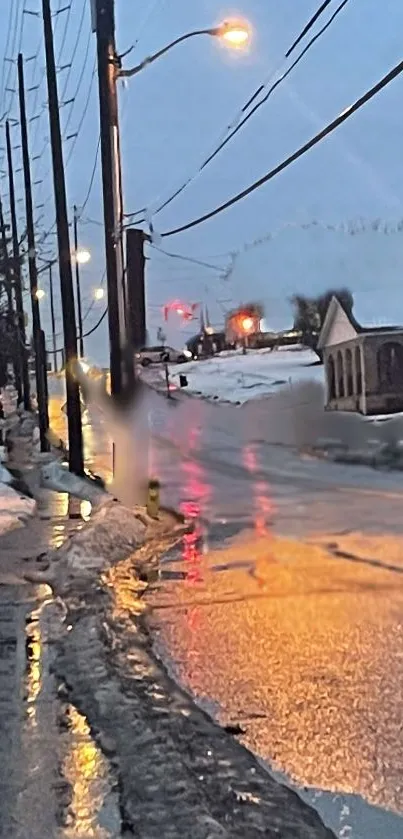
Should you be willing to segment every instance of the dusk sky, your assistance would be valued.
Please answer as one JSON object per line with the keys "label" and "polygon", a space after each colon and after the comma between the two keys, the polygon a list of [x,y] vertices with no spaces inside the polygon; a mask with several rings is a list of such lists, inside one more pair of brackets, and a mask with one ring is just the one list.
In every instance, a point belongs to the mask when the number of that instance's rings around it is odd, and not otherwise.
{"label": "dusk sky", "polygon": [[[185,233],[154,242],[159,247],[216,265],[207,269],[148,248],[147,279],[150,337],[154,341],[157,326],[162,323],[161,307],[172,298],[208,304],[211,320],[219,324],[230,305],[255,298],[264,304],[268,326],[281,327],[292,323],[288,297],[295,291],[315,292],[330,286],[349,285],[356,295],[356,316],[366,322],[403,322],[403,236],[394,228],[403,217],[402,97],[403,83],[401,76],[327,139],[275,179],[227,211]],[[195,172],[258,85],[284,66],[281,58],[319,4],[317,0],[246,0],[236,8],[209,0],[143,0],[116,0],[117,48],[120,53],[137,44],[123,64],[128,68],[186,31],[211,26],[232,16],[248,19],[254,33],[247,53],[231,52],[211,37],[199,37],[182,44],[119,88],[125,212],[148,206],[150,219],[154,208]],[[165,210],[152,219],[157,234],[196,218],[248,186],[312,136],[402,60],[403,3],[392,0],[350,0],[337,19],[270,99],[215,159]],[[75,100],[61,109],[64,137],[79,131],[77,138],[64,141],[69,208],[86,202],[96,155],[99,133],[97,80],[95,74],[95,36],[91,34],[89,0],[71,0],[71,9],[54,18],[57,65],[73,64],[58,74],[60,101]],[[25,15],[21,28],[23,0],[1,0],[0,56],[16,57],[19,47],[27,59],[41,49],[37,59],[26,63],[26,87],[42,86],[27,93],[29,116],[42,115],[30,123],[31,158],[41,155],[34,165],[35,203],[46,205],[37,211],[38,241],[54,222],[53,185],[50,170],[47,117],[41,16]],[[80,224],[80,242],[92,252],[92,262],[82,270],[84,297],[89,302],[104,273],[104,250],[99,164]],[[18,117],[17,96],[4,90],[16,86],[16,66],[4,61],[0,69],[2,111]],[[88,356],[103,364],[108,360],[106,323],[87,342]],[[193,328],[170,324],[169,339],[179,347]],[[89,330],[102,312],[104,303],[97,302],[84,323]],[[220,270],[229,265],[230,253],[241,251],[229,278],[223,281]],[[47,259],[55,254],[55,236],[50,234],[43,245]],[[366,231],[350,235],[347,222],[368,222]],[[8,213],[7,178],[0,181],[5,207]],[[25,9],[40,10],[40,0],[25,0]],[[251,248],[244,247],[271,234],[275,237]],[[17,173],[18,198],[22,197],[22,172]],[[65,0],[53,0],[53,12],[66,5]],[[339,4],[335,0],[314,32]],[[20,231],[23,227],[24,203],[19,203]],[[48,326],[48,300],[40,304]],[[14,150],[16,168],[21,167],[20,150]],[[16,147],[20,144],[18,127],[13,129]],[[372,223],[379,218],[383,223],[379,229]]]}

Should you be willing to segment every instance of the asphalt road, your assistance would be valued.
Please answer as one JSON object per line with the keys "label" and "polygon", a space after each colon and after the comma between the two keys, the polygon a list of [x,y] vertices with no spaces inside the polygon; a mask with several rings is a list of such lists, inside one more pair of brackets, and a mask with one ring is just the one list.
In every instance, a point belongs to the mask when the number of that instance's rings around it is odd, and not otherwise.
{"label": "asphalt road", "polygon": [[267,443],[262,408],[233,409],[184,398],[179,404],[153,401],[154,469],[169,490],[169,499],[209,521],[201,530],[199,545],[187,544],[167,562],[160,588],[151,596],[159,652],[173,669],[180,682],[224,721],[242,725],[244,742],[272,768],[312,790],[306,794],[342,839],[378,839],[382,834],[394,839],[403,835],[402,751],[403,603],[402,476],[325,463]]}
{"label": "asphalt road", "polygon": [[[150,393],[148,409],[152,430],[149,470],[161,479],[163,500],[199,517],[200,531],[197,545],[189,541],[166,562],[161,583],[150,596],[157,648],[180,681],[219,718],[242,725],[244,741],[274,770],[293,780],[342,839],[376,839],[383,834],[393,839],[403,836],[402,706],[403,654],[402,627],[403,603],[402,476],[363,468],[328,464],[269,443],[269,403],[239,408],[220,406],[185,397],[170,401]],[[87,431],[94,453],[94,467],[104,472],[110,468],[110,451],[102,424],[96,417]]]}

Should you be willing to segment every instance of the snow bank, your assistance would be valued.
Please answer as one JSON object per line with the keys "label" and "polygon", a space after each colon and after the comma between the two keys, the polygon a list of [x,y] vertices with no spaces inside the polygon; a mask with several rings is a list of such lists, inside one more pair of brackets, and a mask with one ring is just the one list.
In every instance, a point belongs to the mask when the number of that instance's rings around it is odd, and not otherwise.
{"label": "snow bank", "polygon": [[[0,536],[7,531],[23,525],[30,516],[34,515],[36,507],[36,502],[32,499],[22,495],[17,492],[10,486],[6,483],[0,483]],[[1,470],[5,472],[8,470]]]}
{"label": "snow bank", "polygon": [[31,582],[48,584],[58,595],[64,595],[70,591],[77,593],[81,587],[90,584],[99,585],[101,575],[120,561],[132,555],[135,551],[146,543],[152,546],[152,555],[158,552],[158,546],[177,539],[183,533],[186,526],[173,515],[168,512],[162,512],[158,521],[149,518],[142,508],[129,509],[108,496],[106,501],[92,514],[91,519],[68,540],[61,548],[47,554],[46,560],[49,567],[42,571],[25,573],[24,578]]}
{"label": "snow bank", "polygon": [[188,381],[187,391],[214,401],[242,404],[248,401],[272,395],[283,388],[289,388],[298,383],[312,381],[323,383],[324,375],[322,366],[314,365],[318,358],[311,350],[284,350],[272,351],[264,350],[248,351],[246,355],[239,351],[231,353],[227,352],[208,360],[187,363],[170,367],[170,379],[172,383],[179,386],[179,374],[186,374]]}

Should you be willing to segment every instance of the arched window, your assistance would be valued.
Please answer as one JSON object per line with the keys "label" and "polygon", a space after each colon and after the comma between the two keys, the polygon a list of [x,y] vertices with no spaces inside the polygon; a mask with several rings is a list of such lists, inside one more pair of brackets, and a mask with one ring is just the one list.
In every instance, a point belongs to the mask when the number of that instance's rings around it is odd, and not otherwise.
{"label": "arched window", "polygon": [[328,393],[328,397],[329,401],[336,399],[335,374],[335,366],[333,356],[329,355],[327,363],[327,375]]}
{"label": "arched window", "polygon": [[360,347],[357,346],[355,350],[355,359],[356,381],[356,387],[358,396],[363,394],[362,386],[362,373],[361,356],[361,352]]}
{"label": "arched window", "polygon": [[344,379],[344,366],[343,357],[340,349],[337,354],[337,373],[338,385],[339,397],[343,398],[345,396]]}
{"label": "arched window", "polygon": [[381,390],[403,390],[403,346],[397,342],[390,341],[383,344],[379,349],[377,353],[378,378]]}
{"label": "arched window", "polygon": [[345,356],[346,365],[347,385],[347,396],[352,396],[354,393],[353,369],[352,362],[352,353],[350,349],[347,349]]}

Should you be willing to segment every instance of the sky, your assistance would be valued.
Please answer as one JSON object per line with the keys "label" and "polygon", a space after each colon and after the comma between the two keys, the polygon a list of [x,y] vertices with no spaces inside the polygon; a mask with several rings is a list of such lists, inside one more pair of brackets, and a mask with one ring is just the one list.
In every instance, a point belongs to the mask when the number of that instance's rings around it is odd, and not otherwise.
{"label": "sky", "polygon": [[[193,174],[260,83],[287,66],[282,57],[319,4],[319,0],[238,0],[238,6],[226,5],[225,0],[141,0],[116,0],[116,48],[121,54],[134,45],[123,66],[130,67],[185,32],[215,25],[229,17],[248,20],[253,35],[247,51],[233,53],[208,36],[189,39],[124,84],[118,83],[125,213],[146,207],[155,232],[154,247],[147,249],[146,280],[150,340],[155,340],[157,327],[163,324],[170,342],[179,348],[199,324],[163,323],[162,307],[173,298],[208,306],[211,321],[219,325],[229,307],[254,299],[263,303],[266,321],[273,329],[290,326],[292,319],[289,298],[293,292],[315,293],[330,286],[349,285],[355,296],[357,317],[365,323],[403,323],[403,238],[398,226],[403,216],[403,160],[401,152],[403,74],[333,134],[273,180],[225,212],[191,230],[161,240],[160,234],[202,215],[258,179],[341,112],[402,59],[403,4],[392,0],[350,0],[339,16],[270,99],[203,172],[165,210],[154,216],[152,211]],[[95,36],[91,33],[90,0],[71,0],[70,10],[56,14],[67,0],[52,0],[69,210],[83,207],[79,227],[80,245],[91,250],[92,261],[81,269],[85,315],[105,272],[100,165],[96,156],[99,133],[99,111],[95,59]],[[41,17],[21,10],[40,11],[40,0],[1,0],[0,49],[0,82],[1,112],[17,117],[16,65],[9,61],[21,50],[25,60],[29,129],[37,228],[37,251],[47,259],[56,255],[53,232],[54,214]],[[108,348],[106,320],[86,341],[86,352],[91,360],[106,365]],[[41,309],[45,330],[49,330],[48,279],[44,273]],[[96,302],[84,320],[89,331],[101,316],[105,303]],[[22,172],[16,172],[20,230],[24,230]],[[164,255],[159,248],[209,263],[210,268]],[[17,125],[13,130],[15,168],[21,167]],[[3,202],[8,210],[7,178],[0,179]],[[56,302],[59,313],[58,275],[55,267]],[[323,23],[339,3],[334,0]]]}

